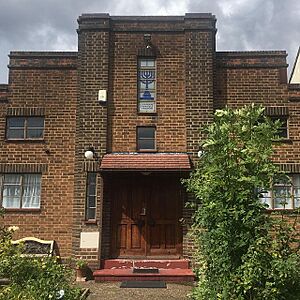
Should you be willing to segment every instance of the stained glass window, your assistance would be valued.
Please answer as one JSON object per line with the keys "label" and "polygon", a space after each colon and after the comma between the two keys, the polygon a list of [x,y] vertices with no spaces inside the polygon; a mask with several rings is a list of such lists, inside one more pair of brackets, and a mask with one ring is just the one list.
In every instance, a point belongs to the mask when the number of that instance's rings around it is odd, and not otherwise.
{"label": "stained glass window", "polygon": [[156,101],[156,60],[152,58],[143,58],[139,60],[138,71],[138,103],[139,103],[138,108],[139,112],[144,113],[151,113],[156,111],[155,103]]}

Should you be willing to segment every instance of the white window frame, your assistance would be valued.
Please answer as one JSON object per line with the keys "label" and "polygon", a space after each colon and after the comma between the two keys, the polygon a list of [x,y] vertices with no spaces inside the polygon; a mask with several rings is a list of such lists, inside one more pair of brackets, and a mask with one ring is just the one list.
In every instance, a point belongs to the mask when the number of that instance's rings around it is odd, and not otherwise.
{"label": "white window frame", "polygon": [[[6,209],[25,210],[40,209],[41,205],[41,188],[42,184],[41,181],[42,177],[41,173],[3,173],[5,174],[0,174],[0,202],[2,207]],[[29,176],[28,175],[34,176],[33,175],[39,176],[39,185],[38,187],[39,193],[37,196],[38,201],[38,205],[36,206],[24,206],[25,200],[25,176]],[[11,186],[13,185],[19,187],[19,196],[18,194],[19,205],[18,207],[12,206],[3,206],[5,185],[6,186]],[[9,184],[5,182],[5,176],[7,176],[8,175],[12,175],[19,176],[20,178],[20,182],[18,183],[13,184]]]}
{"label": "white window frame", "polygon": [[[274,184],[274,186],[272,190],[262,193],[261,201],[266,204],[268,205],[268,210],[293,210],[299,208],[300,208],[300,174],[292,174],[290,175],[291,181],[291,183],[282,183]],[[288,193],[287,197],[282,197],[282,204],[281,206],[277,206],[275,200],[276,202],[276,193],[275,188],[277,187],[281,187],[289,189],[289,193]],[[287,204],[284,203],[286,202]]]}

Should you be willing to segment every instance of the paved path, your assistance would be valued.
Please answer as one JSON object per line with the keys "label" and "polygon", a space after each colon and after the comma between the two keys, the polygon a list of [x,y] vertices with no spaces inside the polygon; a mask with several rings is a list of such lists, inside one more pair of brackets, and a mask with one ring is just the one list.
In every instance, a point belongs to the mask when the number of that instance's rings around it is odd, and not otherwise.
{"label": "paved path", "polygon": [[91,292],[87,300],[112,300],[116,299],[121,300],[144,300],[148,299],[153,300],[181,300],[188,299],[187,294],[192,290],[192,286],[183,284],[167,283],[167,289],[157,289],[153,288],[149,289],[143,288],[120,288],[120,283],[96,283],[94,281],[90,281],[82,284],[82,286],[89,288]]}

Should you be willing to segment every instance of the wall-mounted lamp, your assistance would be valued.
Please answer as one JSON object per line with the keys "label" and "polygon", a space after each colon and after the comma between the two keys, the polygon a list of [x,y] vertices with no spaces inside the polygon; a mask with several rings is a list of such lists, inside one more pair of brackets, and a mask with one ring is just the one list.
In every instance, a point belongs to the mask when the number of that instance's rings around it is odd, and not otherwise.
{"label": "wall-mounted lamp", "polygon": [[144,41],[146,45],[147,50],[148,49],[152,48],[151,38],[151,34],[144,34]]}
{"label": "wall-mounted lamp", "polygon": [[142,171],[141,174],[145,176],[147,176],[151,174],[151,172],[149,171]]}
{"label": "wall-mounted lamp", "polygon": [[198,158],[201,158],[204,153],[204,151],[203,150],[199,150],[197,154]]}
{"label": "wall-mounted lamp", "polygon": [[96,153],[94,148],[90,146],[85,152],[84,155],[87,160],[98,159],[98,157],[97,153]]}

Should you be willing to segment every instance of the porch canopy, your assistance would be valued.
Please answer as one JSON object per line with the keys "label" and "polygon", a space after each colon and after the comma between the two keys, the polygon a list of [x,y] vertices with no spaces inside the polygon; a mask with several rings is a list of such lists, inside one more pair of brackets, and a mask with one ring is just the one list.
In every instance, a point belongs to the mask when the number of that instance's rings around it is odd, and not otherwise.
{"label": "porch canopy", "polygon": [[135,153],[130,154],[117,153],[105,154],[101,162],[100,169],[103,171],[191,171],[191,166],[188,154],[183,153],[157,153],[153,154]]}

